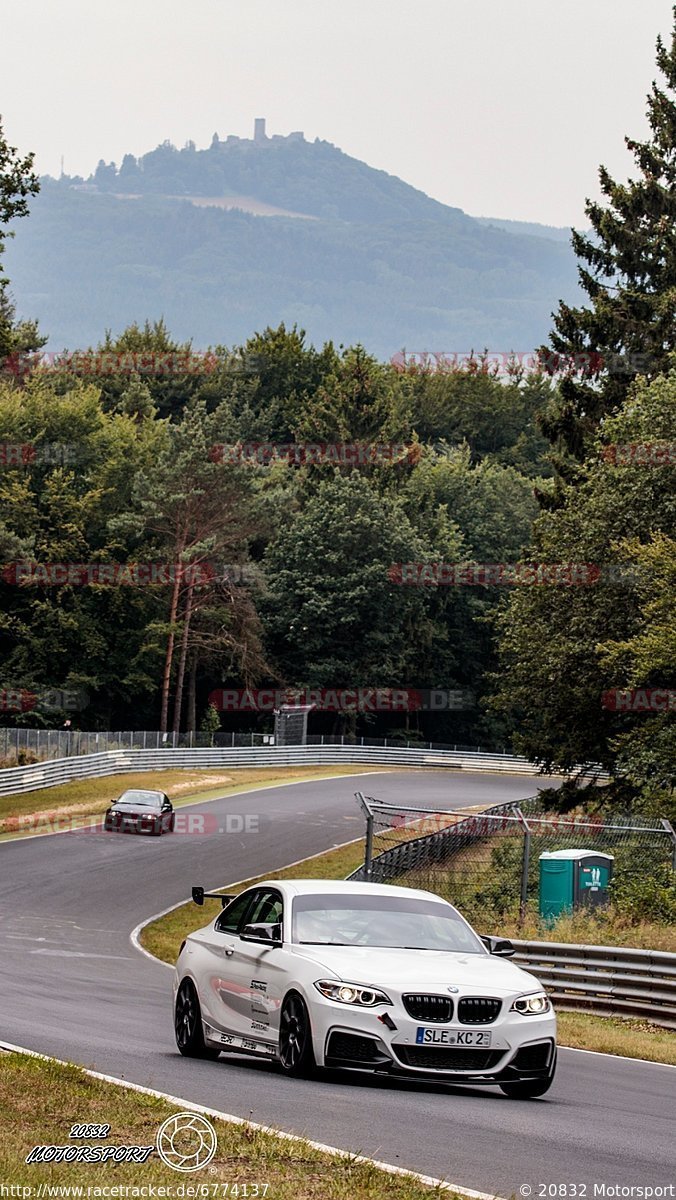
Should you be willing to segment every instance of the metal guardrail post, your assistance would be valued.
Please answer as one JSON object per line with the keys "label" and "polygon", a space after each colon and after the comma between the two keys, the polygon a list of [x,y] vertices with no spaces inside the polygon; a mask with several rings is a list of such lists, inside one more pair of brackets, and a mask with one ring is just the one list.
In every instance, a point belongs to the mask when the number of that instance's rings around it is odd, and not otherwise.
{"label": "metal guardrail post", "polygon": [[519,925],[521,925],[525,919],[528,896],[528,884],[530,860],[531,832],[529,825],[520,807],[515,806],[514,811],[521,823],[524,830],[524,840],[522,861],[520,900]]}
{"label": "metal guardrail post", "polygon": [[366,843],[365,848],[365,862],[364,866],[366,879],[370,881],[372,874],[373,850],[374,818],[373,813],[369,811],[367,815]]}
{"label": "metal guardrail post", "polygon": [[355,796],[359,803],[366,818],[366,834],[365,847],[364,870],[365,878],[370,881],[372,874],[373,850],[374,820],[374,813],[362,792],[356,792]]}
{"label": "metal guardrail post", "polygon": [[666,831],[670,836],[672,840],[672,869],[676,872],[676,832],[671,822],[667,819],[661,817],[661,823]]}

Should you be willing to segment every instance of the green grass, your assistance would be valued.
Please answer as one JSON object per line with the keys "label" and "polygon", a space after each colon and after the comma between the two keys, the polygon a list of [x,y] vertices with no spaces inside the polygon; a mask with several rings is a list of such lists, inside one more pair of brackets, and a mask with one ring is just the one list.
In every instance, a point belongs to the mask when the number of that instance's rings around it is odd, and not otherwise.
{"label": "green grass", "polygon": [[[159,1124],[180,1110],[165,1101],[95,1079],[77,1067],[14,1053],[0,1055],[0,1183],[33,1188],[33,1196],[41,1184],[56,1186],[108,1186],[138,1188],[149,1185],[167,1186],[170,1198],[179,1184],[209,1187],[208,1196],[223,1197],[233,1194],[233,1184],[239,1184],[239,1195],[254,1195],[252,1184],[259,1183],[258,1196],[263,1196],[262,1184],[268,1183],[267,1200],[426,1200],[440,1192],[413,1179],[387,1173],[367,1163],[356,1163],[353,1156],[335,1156],[319,1151],[303,1140],[292,1140],[242,1124],[213,1120],[219,1142],[215,1156],[208,1166],[186,1175],[170,1169],[154,1153],[146,1164],[25,1164],[25,1158],[35,1145],[67,1145],[72,1123],[110,1124],[110,1135],[101,1145],[154,1145]],[[98,1144],[87,1137],[71,1144]]]}
{"label": "green grass", "polygon": [[384,769],[355,764],[323,767],[306,767],[225,768],[211,770],[177,769],[154,772],[126,773],[79,781],[0,798],[0,838],[21,834],[50,831],[57,822],[78,823],[89,817],[102,815],[111,801],[128,788],[147,788],[165,791],[177,807],[197,801],[205,801],[267,785],[317,780],[336,775],[349,775]]}
{"label": "green grass", "polygon": [[594,1050],[613,1055],[620,1055],[676,1065],[676,1033],[639,1020],[624,1018],[606,1017],[580,1012],[559,1012],[558,1016],[558,1036],[561,1043],[569,1047]]}
{"label": "green grass", "polygon": [[671,952],[676,952],[676,926],[648,921],[632,922],[611,906],[598,914],[580,910],[562,916],[554,923],[545,922],[533,914],[527,914],[523,924],[514,918],[502,920],[500,931],[504,936],[531,940],[554,941],[564,943],[622,946]]}

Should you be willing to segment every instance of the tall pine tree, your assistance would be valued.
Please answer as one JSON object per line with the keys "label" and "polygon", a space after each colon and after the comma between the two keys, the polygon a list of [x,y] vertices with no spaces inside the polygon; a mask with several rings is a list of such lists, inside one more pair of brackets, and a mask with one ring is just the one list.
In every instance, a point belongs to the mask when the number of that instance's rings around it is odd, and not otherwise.
{"label": "tall pine tree", "polygon": [[592,226],[588,235],[573,231],[572,244],[579,261],[579,282],[589,298],[589,306],[576,308],[560,302],[549,343],[541,352],[549,370],[563,369],[558,398],[541,422],[543,430],[557,449],[556,463],[561,475],[569,479],[577,474],[576,460],[583,459],[600,418],[618,408],[637,374],[652,379],[673,364],[676,347],[676,5],[670,48],[657,38],[657,63],[662,79],[652,84],[646,108],[652,134],[646,142],[625,138],[640,174],[623,185],[614,181],[604,166],[599,171],[601,190],[607,202],[587,201],[585,210]]}
{"label": "tall pine tree", "polygon": [[35,325],[31,322],[16,323],[14,307],[7,293],[8,281],[2,269],[2,257],[5,241],[14,235],[9,228],[10,221],[28,214],[28,198],[39,191],[39,180],[33,169],[33,153],[21,157],[17,148],[10,145],[5,137],[0,116],[0,374],[5,367],[5,361],[9,356],[39,348],[46,339],[40,339]]}

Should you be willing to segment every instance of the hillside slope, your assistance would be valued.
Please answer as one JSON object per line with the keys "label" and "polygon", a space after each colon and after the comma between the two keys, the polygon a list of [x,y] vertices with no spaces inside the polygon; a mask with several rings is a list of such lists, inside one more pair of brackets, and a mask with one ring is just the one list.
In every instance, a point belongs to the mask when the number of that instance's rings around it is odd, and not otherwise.
{"label": "hillside slope", "polygon": [[[90,179],[43,179],[43,189],[5,256],[19,313],[38,317],[52,349],[92,344],[109,328],[117,331],[133,320],[164,317],[176,337],[193,339],[195,346],[242,341],[254,330],[283,321],[302,324],[312,341],[360,342],[385,359],[400,349],[528,351],[546,337],[551,312],[561,296],[571,300],[576,294],[575,264],[569,247],[560,240],[510,233],[441,204],[406,183],[347,156],[328,143],[279,138],[262,144],[241,139],[199,151],[190,146],[181,152],[165,144],[138,161],[127,155],[119,169],[102,163]],[[256,215],[230,207],[226,198],[244,195],[262,212],[280,208],[293,217]]]}

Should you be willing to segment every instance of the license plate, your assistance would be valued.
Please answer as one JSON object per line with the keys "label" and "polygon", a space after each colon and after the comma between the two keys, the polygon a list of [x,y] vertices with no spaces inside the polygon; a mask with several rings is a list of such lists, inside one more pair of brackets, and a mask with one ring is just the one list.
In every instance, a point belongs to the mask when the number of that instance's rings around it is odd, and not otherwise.
{"label": "license plate", "polygon": [[424,1027],[418,1027],[416,1033],[416,1043],[424,1045],[463,1046],[474,1046],[489,1047],[491,1043],[491,1032],[482,1031],[445,1029]]}

